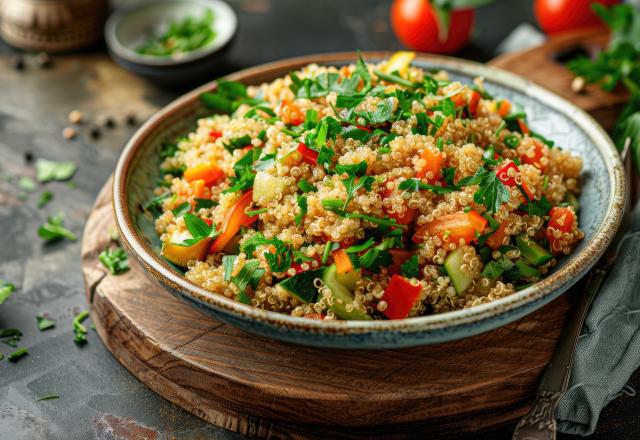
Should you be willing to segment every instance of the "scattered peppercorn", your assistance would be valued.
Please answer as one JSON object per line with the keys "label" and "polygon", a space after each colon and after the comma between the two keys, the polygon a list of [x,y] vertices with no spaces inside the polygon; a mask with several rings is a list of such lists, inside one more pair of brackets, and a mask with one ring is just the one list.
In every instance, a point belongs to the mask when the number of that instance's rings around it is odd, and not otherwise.
{"label": "scattered peppercorn", "polygon": [[33,59],[33,61],[36,67],[43,69],[47,69],[51,67],[52,65],[52,60],[48,53],[44,52],[39,52]]}
{"label": "scattered peppercorn", "polygon": [[34,156],[32,152],[28,151],[27,150],[24,154],[24,159],[26,163],[30,163],[33,162],[34,158]]}
{"label": "scattered peppercorn", "polygon": [[65,129],[64,127],[62,134],[65,139],[70,140],[76,137],[76,132],[74,128],[70,127],[66,127]]}
{"label": "scattered peppercorn", "polygon": [[80,111],[76,110],[74,110],[69,113],[68,118],[69,122],[73,124],[80,124],[83,120],[83,115]]}
{"label": "scattered peppercorn", "polygon": [[107,128],[114,128],[116,124],[114,119],[110,117],[107,117],[104,121],[104,126]]}
{"label": "scattered peppercorn", "polygon": [[126,117],[126,124],[130,126],[133,126],[137,124],[137,120],[134,114],[128,114]]}
{"label": "scattered peppercorn", "polygon": [[581,76],[576,76],[573,80],[571,84],[571,88],[574,93],[579,94],[584,92],[585,91],[586,83],[585,78]]}
{"label": "scattered peppercorn", "polygon": [[16,70],[21,71],[25,69],[25,64],[24,59],[22,55],[16,55],[16,56],[12,58],[12,67]]}
{"label": "scattered peppercorn", "polygon": [[100,137],[101,133],[100,128],[96,126],[92,126],[90,130],[90,136],[94,139],[96,139]]}

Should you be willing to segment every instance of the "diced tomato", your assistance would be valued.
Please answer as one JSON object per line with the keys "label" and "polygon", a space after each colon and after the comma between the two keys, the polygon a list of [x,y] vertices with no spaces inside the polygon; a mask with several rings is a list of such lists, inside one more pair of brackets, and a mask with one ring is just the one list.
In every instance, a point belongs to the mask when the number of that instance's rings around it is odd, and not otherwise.
{"label": "diced tomato", "polygon": [[462,107],[466,105],[468,103],[462,94],[463,93],[459,93],[451,97],[451,99],[456,107]]}
{"label": "diced tomato", "polygon": [[[391,218],[395,219],[398,224],[405,225],[410,224],[414,220],[417,215],[417,210],[413,208],[407,208],[404,213],[400,215],[396,212],[390,212],[390,210],[385,207],[383,207],[387,215]],[[382,194],[383,200],[390,196],[392,191],[386,187]]]}
{"label": "diced tomato", "polygon": [[225,178],[225,175],[223,171],[213,163],[210,162],[197,165],[189,168],[184,171],[184,177],[189,183],[198,180],[203,180],[206,186],[210,186]]}
{"label": "diced tomato", "polygon": [[354,269],[351,261],[347,253],[342,249],[337,250],[332,253],[334,261],[338,273],[345,274],[353,270]]}
{"label": "diced tomato", "polygon": [[504,239],[506,235],[505,230],[508,222],[504,222],[500,224],[500,225],[492,235],[488,237],[486,241],[486,245],[490,248],[496,250],[500,248],[503,245]]}
{"label": "diced tomato", "polygon": [[412,284],[409,280],[399,275],[393,274],[380,301],[386,301],[387,306],[383,313],[390,319],[402,319],[407,318],[417,299],[421,290],[421,286]]}
{"label": "diced tomato", "polygon": [[220,229],[221,233],[212,244],[209,250],[210,253],[216,253],[222,251],[227,244],[238,232],[242,226],[246,227],[250,225],[258,219],[258,216],[249,217],[245,212],[252,202],[252,190],[249,190],[239,199],[227,213]]}
{"label": "diced tomato", "polygon": [[432,177],[428,179],[428,183],[433,183],[439,179],[444,156],[442,152],[434,148],[426,147],[422,152],[420,157],[425,163],[421,169],[416,173],[417,177],[421,178],[421,179],[426,177],[428,173],[431,173]]}
{"label": "diced tomato", "polygon": [[550,218],[545,233],[546,237],[549,242],[552,253],[557,254],[555,255],[562,253],[562,248],[560,247],[559,240],[554,235],[554,231],[559,231],[562,233],[567,233],[571,231],[575,222],[575,215],[570,207],[553,207],[549,212]]}
{"label": "diced tomato", "polygon": [[206,218],[202,218],[202,219],[206,224],[207,222],[207,225],[211,226],[213,222],[212,221],[211,219]]}
{"label": "diced tomato", "polygon": [[509,100],[502,100],[498,103],[497,108],[498,114],[502,117],[504,117],[509,114],[510,111],[512,106]]}
{"label": "diced tomato", "polygon": [[[533,199],[533,193],[529,189],[526,183],[523,179],[519,167],[513,162],[507,162],[495,171],[498,178],[503,184],[507,186],[512,187],[518,186],[518,181],[520,181],[522,189],[526,193],[527,197],[531,200]],[[525,199],[525,205],[527,202]]]}
{"label": "diced tomato", "polygon": [[530,130],[527,124],[521,119],[517,119],[518,125],[520,129],[520,131],[524,134],[529,134],[530,132]]}
{"label": "diced tomato", "polygon": [[358,125],[356,125],[357,128],[364,131],[371,132],[372,132],[372,130],[364,126]]}
{"label": "diced tomato", "polygon": [[[544,168],[542,164],[541,159],[544,157],[545,147],[543,143],[537,139],[533,139],[533,145],[530,151],[520,156],[521,162],[535,166],[544,172]],[[527,153],[533,153],[530,155]]]}
{"label": "diced tomato", "polygon": [[392,258],[392,264],[386,268],[392,275],[393,273],[397,274],[401,273],[401,265],[407,261],[414,254],[411,251],[403,249],[389,249],[389,252]]}
{"label": "diced tomato", "polygon": [[309,313],[311,314],[307,314],[303,315],[304,318],[320,320],[324,320],[326,316],[325,314],[319,313]]}
{"label": "diced tomato", "polygon": [[303,143],[298,143],[297,151],[301,154],[304,161],[312,165],[316,165],[319,153],[316,151],[308,147]]}
{"label": "diced tomato", "polygon": [[213,130],[209,132],[209,138],[213,141],[214,141],[219,138],[222,137],[222,132]]}
{"label": "diced tomato", "polygon": [[470,98],[468,106],[470,115],[474,117],[477,115],[477,111],[479,103],[481,96],[479,92],[475,91],[473,91]]}
{"label": "diced tomato", "polygon": [[426,235],[437,236],[443,241],[451,243],[458,243],[461,238],[468,244],[477,239],[477,234],[480,234],[486,227],[488,221],[475,211],[469,211],[443,215],[424,225],[417,230],[411,239],[416,243],[422,243]]}
{"label": "diced tomato", "polygon": [[287,100],[283,100],[276,108],[275,111],[281,119],[285,124],[290,124],[296,126],[304,123],[305,115],[302,111],[299,106],[294,103]]}

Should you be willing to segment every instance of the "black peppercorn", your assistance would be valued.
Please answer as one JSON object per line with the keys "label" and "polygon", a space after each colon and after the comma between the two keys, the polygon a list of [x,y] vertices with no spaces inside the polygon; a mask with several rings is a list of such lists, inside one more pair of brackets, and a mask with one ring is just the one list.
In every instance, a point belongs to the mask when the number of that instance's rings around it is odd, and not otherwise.
{"label": "black peppercorn", "polygon": [[25,69],[25,64],[24,59],[22,55],[16,55],[16,56],[12,58],[12,65],[15,70],[20,71],[21,71]]}
{"label": "black peppercorn", "polygon": [[96,139],[100,137],[101,133],[100,128],[96,126],[92,126],[90,129],[90,136],[94,139]]}
{"label": "black peppercorn", "polygon": [[137,124],[137,120],[134,114],[128,114],[126,117],[126,121],[127,125],[132,126],[136,125]]}
{"label": "black peppercorn", "polygon": [[26,151],[24,154],[24,159],[26,163],[30,163],[33,162],[34,158],[34,155],[30,151]]}

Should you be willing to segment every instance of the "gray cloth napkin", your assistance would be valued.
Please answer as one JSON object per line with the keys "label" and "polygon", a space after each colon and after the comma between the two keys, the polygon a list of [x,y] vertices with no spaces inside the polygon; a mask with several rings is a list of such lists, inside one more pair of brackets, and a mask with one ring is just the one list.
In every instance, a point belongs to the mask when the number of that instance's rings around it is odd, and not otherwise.
{"label": "gray cloth napkin", "polygon": [[594,302],[585,322],[585,326],[576,346],[575,357],[568,391],[561,400],[555,413],[559,431],[570,434],[589,435],[594,432],[601,411],[610,402],[623,393],[633,393],[633,389],[626,385],[631,375],[640,365],[640,204],[634,211],[632,230],[620,244],[618,257],[616,262]]}

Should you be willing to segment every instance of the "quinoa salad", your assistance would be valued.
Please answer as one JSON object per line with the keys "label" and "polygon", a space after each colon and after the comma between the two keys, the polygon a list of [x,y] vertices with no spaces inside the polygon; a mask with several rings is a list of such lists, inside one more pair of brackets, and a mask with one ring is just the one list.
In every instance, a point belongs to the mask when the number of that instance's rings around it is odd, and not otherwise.
{"label": "quinoa salad", "polygon": [[359,57],[353,65],[341,67],[310,65],[266,84],[250,86],[220,79],[215,90],[200,96],[212,115],[199,120],[191,134],[162,146],[161,179],[144,209],[156,216],[155,227],[162,242],[161,256],[184,271],[184,277],[205,289],[257,308],[313,319],[326,320],[402,319],[465,308],[502,298],[543,278],[562,255],[569,255],[583,236],[577,217],[582,160],[531,129],[517,103],[489,95],[480,77],[467,84],[450,80],[445,72],[431,72],[412,65],[414,53],[400,52],[378,64],[367,64]]}

